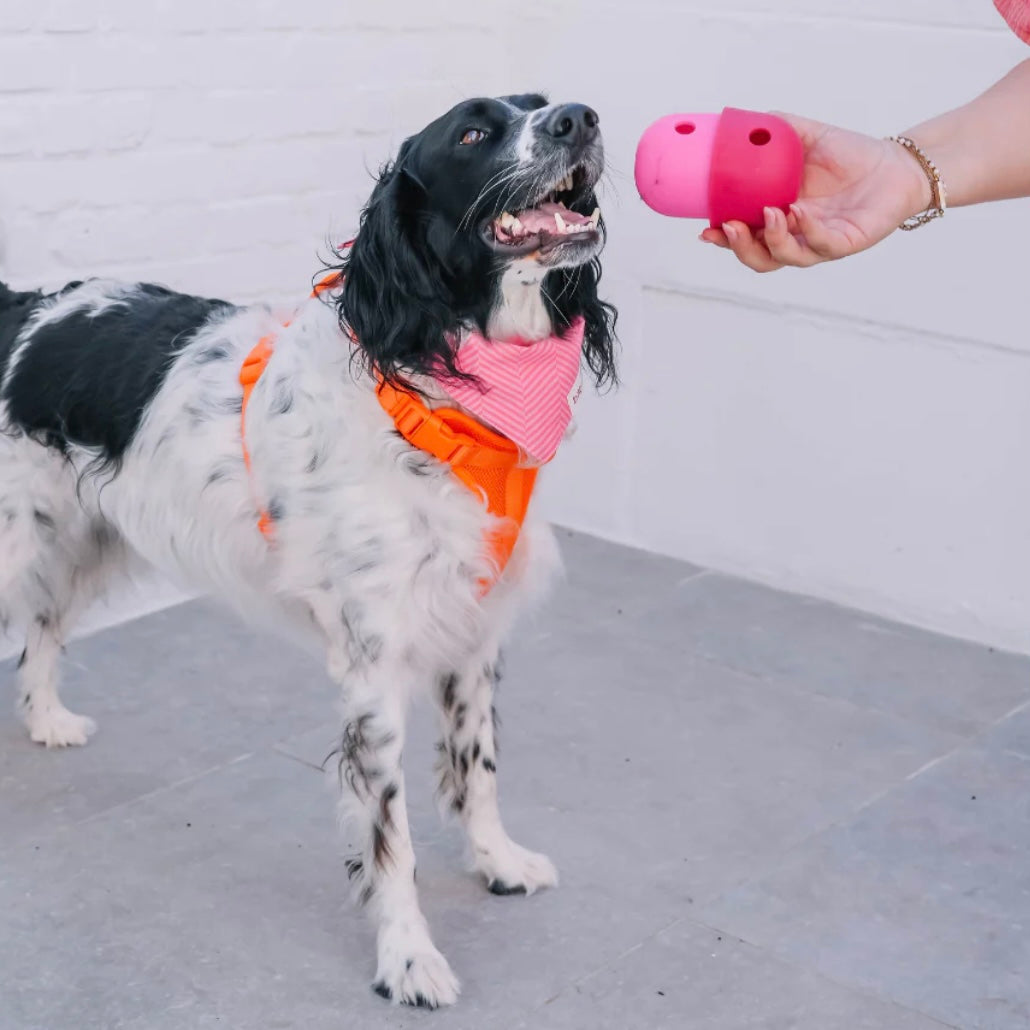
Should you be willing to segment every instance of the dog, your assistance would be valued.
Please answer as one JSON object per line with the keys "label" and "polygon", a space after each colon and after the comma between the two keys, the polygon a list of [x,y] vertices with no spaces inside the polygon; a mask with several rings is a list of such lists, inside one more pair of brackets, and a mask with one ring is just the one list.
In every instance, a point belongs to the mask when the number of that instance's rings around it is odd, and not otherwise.
{"label": "dog", "polygon": [[[350,244],[332,249],[315,292],[285,321],[266,306],[242,306],[146,284],[89,279],[48,294],[0,289],[0,622],[25,634],[17,704],[32,740],[49,747],[84,745],[96,725],[63,705],[58,693],[58,659],[78,615],[117,581],[147,567],[227,603],[246,619],[284,625],[319,649],[342,692],[343,727],[337,752],[342,801],[363,842],[346,869],[378,935],[374,991],[395,1002],[432,1007],[456,1002],[460,984],[434,943],[419,905],[401,765],[407,704],[418,691],[434,696],[442,724],[438,770],[441,805],[461,820],[476,870],[493,893],[529,893],[558,882],[552,861],[513,842],[504,830],[497,805],[497,730],[493,708],[503,643],[519,613],[537,604],[559,563],[555,539],[530,506],[517,537],[501,559],[490,543],[509,526],[446,462],[407,439],[382,403],[383,389],[420,402],[427,412],[475,413],[447,388],[481,379],[461,366],[462,351],[474,333],[490,348],[510,340],[527,350],[580,326],[574,365],[599,388],[616,383],[616,310],[597,295],[606,233],[595,193],[605,162],[598,117],[590,107],[529,94],[463,101],[404,142],[378,175]],[[240,369],[261,340],[265,362],[245,404]],[[519,450],[519,464],[536,469],[543,461]]]}

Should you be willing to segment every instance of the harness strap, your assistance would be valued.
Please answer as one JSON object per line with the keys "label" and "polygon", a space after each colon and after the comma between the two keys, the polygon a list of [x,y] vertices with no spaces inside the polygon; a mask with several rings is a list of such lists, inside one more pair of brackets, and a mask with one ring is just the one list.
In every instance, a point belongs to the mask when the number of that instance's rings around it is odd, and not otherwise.
{"label": "harness strap", "polygon": [[[249,450],[246,441],[246,413],[253,389],[263,373],[273,353],[273,336],[264,336],[245,358],[239,374],[239,381],[243,389],[241,408],[241,437],[243,456],[248,475],[252,476],[253,472]],[[273,533],[273,522],[268,512],[259,505],[259,514],[258,527],[267,540],[271,540]]]}
{"label": "harness strap", "polygon": [[470,417],[452,409],[430,409],[416,397],[382,382],[376,390],[381,405],[394,421],[399,432],[414,446],[429,453],[455,468],[464,467],[486,469],[509,470],[516,465],[520,457],[518,448],[506,438],[492,432]]}
{"label": "harness strap", "polygon": [[[376,390],[380,404],[393,420],[398,431],[413,446],[449,465],[453,474],[483,500],[489,513],[501,519],[502,523],[489,534],[488,542],[498,575],[502,573],[513,551],[529,507],[538,472],[536,467],[520,466],[521,452],[513,442],[489,429],[464,412],[446,408],[432,410],[416,397],[382,382]],[[485,583],[481,585],[484,595],[491,584]]]}
{"label": "harness strap", "polygon": [[[465,413],[447,408],[431,410],[417,397],[381,381],[376,390],[377,399],[399,432],[412,446],[429,454],[448,465],[455,476],[484,502],[489,513],[502,519],[501,525],[491,533],[488,542],[498,575],[504,570],[515,546],[530,503],[538,472],[538,468],[521,466],[522,454],[513,442],[489,429]],[[266,335],[260,339],[244,360],[238,375],[242,389],[241,430],[243,455],[248,474],[253,475],[250,454],[246,444],[246,414],[253,390],[267,367],[274,351],[274,335]],[[268,511],[258,504],[260,531],[271,544],[274,537],[274,523]],[[341,273],[334,273],[317,283],[311,296],[316,297],[338,285],[342,279]],[[481,595],[490,590],[491,583],[480,583]]]}
{"label": "harness strap", "polygon": [[[263,336],[249,353],[241,366],[238,379],[242,389],[241,416],[241,438],[244,461],[249,475],[253,474],[250,455],[246,442],[246,414],[253,390],[268,365],[274,350],[274,335]],[[337,271],[325,277],[314,286],[311,296],[316,297],[340,284],[343,276]],[[269,513],[259,504],[258,528],[270,543],[273,537],[274,524]],[[285,321],[284,328],[291,322]]]}

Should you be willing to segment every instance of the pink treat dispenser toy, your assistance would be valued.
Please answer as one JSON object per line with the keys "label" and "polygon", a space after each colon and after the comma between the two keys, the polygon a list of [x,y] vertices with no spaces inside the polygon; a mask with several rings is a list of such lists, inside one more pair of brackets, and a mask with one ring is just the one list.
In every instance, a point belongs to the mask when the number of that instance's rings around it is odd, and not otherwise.
{"label": "pink treat dispenser toy", "polygon": [[645,131],[638,144],[634,175],[639,194],[646,204],[661,215],[685,218],[707,218],[714,228],[734,219],[755,228],[764,225],[764,207],[778,207],[784,210],[798,198],[804,159],[803,145],[793,127],[775,115],[726,107],[721,113],[673,114],[657,120]]}

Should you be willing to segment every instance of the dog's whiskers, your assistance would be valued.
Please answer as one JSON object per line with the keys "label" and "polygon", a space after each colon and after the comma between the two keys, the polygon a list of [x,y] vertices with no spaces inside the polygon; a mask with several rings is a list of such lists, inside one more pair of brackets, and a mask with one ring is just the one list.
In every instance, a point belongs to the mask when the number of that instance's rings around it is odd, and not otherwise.
{"label": "dog's whiskers", "polygon": [[477,209],[492,189],[501,189],[520,174],[521,169],[517,165],[511,168],[506,168],[497,173],[483,186],[474,200],[469,206],[458,225],[457,232],[463,231],[470,223]]}

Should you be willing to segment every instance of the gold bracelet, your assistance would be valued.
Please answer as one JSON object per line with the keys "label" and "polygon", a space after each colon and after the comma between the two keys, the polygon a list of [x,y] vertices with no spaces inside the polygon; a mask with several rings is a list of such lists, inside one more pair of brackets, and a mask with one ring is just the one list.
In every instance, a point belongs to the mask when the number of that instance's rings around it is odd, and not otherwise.
{"label": "gold bracelet", "polygon": [[902,136],[890,136],[888,139],[901,145],[918,161],[931,186],[931,204],[924,212],[909,218],[898,227],[903,230],[909,231],[924,225],[934,219],[944,216],[947,204],[945,187],[938,169],[925,153],[909,138]]}

